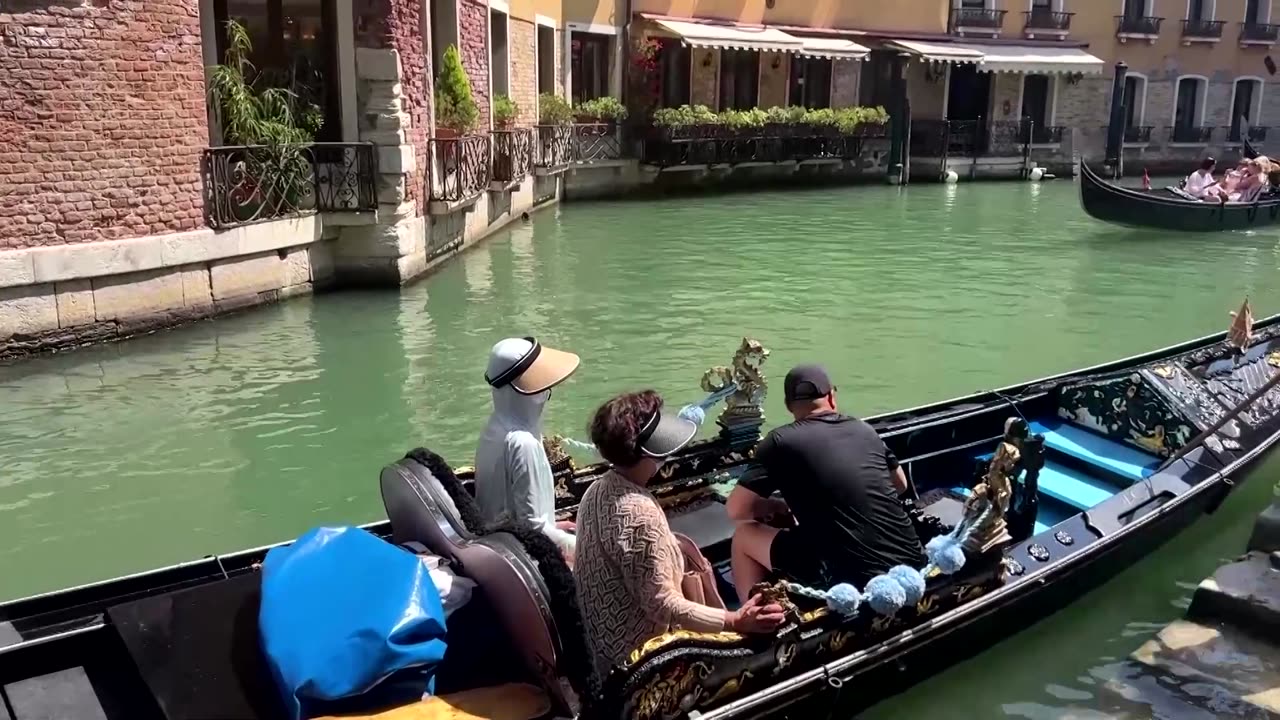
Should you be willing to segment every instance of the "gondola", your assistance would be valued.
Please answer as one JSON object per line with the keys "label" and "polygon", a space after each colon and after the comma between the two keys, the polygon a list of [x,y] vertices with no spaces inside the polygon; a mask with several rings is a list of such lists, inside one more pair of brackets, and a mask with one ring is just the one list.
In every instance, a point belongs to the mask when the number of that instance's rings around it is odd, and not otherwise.
{"label": "gondola", "polygon": [[1184,198],[1164,189],[1146,191],[1121,187],[1107,182],[1082,161],[1080,175],[1080,193],[1082,207],[1089,216],[1108,222],[1132,227],[1197,232],[1252,229],[1267,226],[1280,221],[1280,197],[1268,197],[1252,203],[1224,203],[1196,201]]}
{"label": "gondola", "polygon": [[[446,705],[471,707],[476,717],[549,717],[725,720],[764,717],[845,717],[1037,622],[1141,557],[1219,504],[1233,486],[1243,482],[1280,435],[1280,323],[1280,314],[1259,322],[1241,349],[1222,333],[1094,367],[869,419],[909,472],[908,508],[925,538],[956,532],[1014,435],[1022,454],[1013,472],[1006,538],[990,548],[967,553],[962,567],[930,574],[919,598],[887,610],[866,603],[850,611],[774,584],[769,590],[788,608],[788,622],[772,637],[676,631],[644,643],[603,679],[590,673],[570,571],[548,540],[525,529],[482,527],[468,492],[470,473],[421,448],[382,469],[379,481],[389,520],[364,527],[408,551],[438,555],[478,584],[471,601],[448,619],[448,651],[436,674],[436,695],[408,714],[347,714],[342,717],[431,718]],[[0,718],[256,719],[281,717],[279,699],[258,644],[259,566],[269,548],[259,548],[0,604]],[[749,460],[764,417],[740,411],[762,400],[765,350],[746,340],[730,366],[707,371],[734,380],[743,391],[715,437],[697,442],[666,465],[654,488],[675,530],[693,537],[721,576],[727,568],[732,525],[723,511],[725,487]],[[559,511],[568,518],[603,465],[577,467],[553,448]],[[501,707],[500,716],[476,708]]]}

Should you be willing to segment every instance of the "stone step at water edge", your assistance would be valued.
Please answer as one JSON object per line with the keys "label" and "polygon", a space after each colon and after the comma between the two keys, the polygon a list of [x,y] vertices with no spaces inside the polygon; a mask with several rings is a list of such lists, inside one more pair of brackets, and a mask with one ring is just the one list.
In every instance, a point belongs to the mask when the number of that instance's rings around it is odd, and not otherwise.
{"label": "stone step at water edge", "polygon": [[1222,566],[1200,583],[1194,594],[1187,615],[1189,619],[1231,625],[1246,631],[1253,637],[1280,644],[1280,553],[1264,553],[1255,551],[1247,554],[1238,561]]}
{"label": "stone step at water edge", "polygon": [[1178,620],[1165,627],[1130,656],[1131,664],[1139,673],[1124,673],[1120,683],[1138,691],[1138,696],[1149,701],[1162,695],[1167,701],[1178,702],[1177,717],[1196,717],[1193,708],[1211,712],[1204,717],[1273,717],[1280,712],[1280,647],[1253,636],[1249,631],[1223,624]]}

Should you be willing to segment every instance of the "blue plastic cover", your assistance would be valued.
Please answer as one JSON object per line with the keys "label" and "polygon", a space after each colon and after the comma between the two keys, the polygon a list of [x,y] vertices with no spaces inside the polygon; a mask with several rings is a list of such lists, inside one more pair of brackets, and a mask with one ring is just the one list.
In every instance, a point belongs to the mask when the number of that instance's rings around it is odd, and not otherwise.
{"label": "blue plastic cover", "polygon": [[435,668],[444,657],[446,628],[442,603],[425,564],[416,556],[356,527],[315,528],[288,546],[271,549],[264,560],[259,628],[263,650],[290,717],[296,720],[309,716],[334,701],[371,692],[394,673],[400,686],[406,674],[411,675],[416,699],[433,691]]}

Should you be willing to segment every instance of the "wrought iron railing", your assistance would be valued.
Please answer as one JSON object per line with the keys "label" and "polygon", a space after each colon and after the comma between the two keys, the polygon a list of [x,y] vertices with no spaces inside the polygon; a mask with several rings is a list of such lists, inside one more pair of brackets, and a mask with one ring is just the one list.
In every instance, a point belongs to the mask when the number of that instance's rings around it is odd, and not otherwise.
{"label": "wrought iron railing", "polygon": [[1189,38],[1221,38],[1226,21],[1218,20],[1192,19],[1184,19],[1182,22],[1182,36]]}
{"label": "wrought iron railing", "polygon": [[573,125],[573,157],[578,162],[586,162],[619,159],[622,155],[622,146],[619,127],[613,123],[579,123]]}
{"label": "wrought iron railing", "polygon": [[959,8],[952,11],[952,29],[967,28],[974,28],[998,30],[1002,27],[1004,17],[1007,11],[1003,10],[982,8]]}
{"label": "wrought iron railing", "polygon": [[305,145],[247,146],[225,146],[205,148],[201,162],[206,223],[215,230],[264,221],[323,212],[350,212],[373,211],[377,209],[376,158],[373,145],[368,143],[316,143]]}
{"label": "wrought iron railing", "polygon": [[1117,33],[1127,35],[1158,35],[1164,18],[1162,17],[1121,15],[1116,17],[1118,26]]}
{"label": "wrought iron railing", "polygon": [[1174,126],[1169,129],[1169,141],[1173,143],[1202,144],[1206,144],[1211,141],[1213,128],[1212,126]]}
{"label": "wrought iron railing", "polygon": [[[1125,128],[1123,132],[1123,142],[1128,143],[1150,143],[1151,135],[1155,126],[1131,126]],[[1109,129],[1103,125],[1103,131],[1105,132]]]}
{"label": "wrought iron railing", "polygon": [[431,165],[429,198],[433,201],[455,202],[469,200],[478,196],[487,189],[490,175],[490,142],[488,136],[464,136],[452,138],[430,138],[429,143],[431,154]]}
{"label": "wrought iron railing", "polygon": [[534,132],[532,128],[517,128],[505,130],[494,130],[491,134],[493,141],[493,155],[492,178],[496,182],[509,183],[521,181],[532,172],[533,162]]}
{"label": "wrought iron railing", "polygon": [[1071,19],[1075,13],[1052,11],[1038,9],[1024,12],[1025,18],[1024,29],[1029,30],[1047,30],[1064,32],[1070,30]]}
{"label": "wrought iron railing", "polygon": [[1029,142],[1034,145],[1052,145],[1061,143],[1063,135],[1067,128],[1064,126],[1057,126],[1041,125],[1029,123],[1027,129],[1029,136]]}
{"label": "wrought iron railing", "polygon": [[537,136],[534,158],[534,167],[546,169],[557,169],[567,167],[574,159],[574,128],[569,125],[540,125],[536,128]]}
{"label": "wrought iron railing", "polygon": [[819,160],[850,160],[860,157],[864,140],[883,137],[883,126],[864,125],[849,132],[840,132],[834,127],[781,124],[754,128],[727,128],[720,126],[694,126],[671,128],[649,128],[645,131],[641,154],[642,162],[662,168],[695,165],[737,165],[745,163],[774,163]]}
{"label": "wrought iron railing", "polygon": [[[1267,134],[1267,127],[1263,126],[1250,126],[1246,137],[1252,142],[1260,142],[1265,141]],[[1241,127],[1238,126],[1234,127],[1228,127],[1227,141],[1236,143],[1241,142]]]}
{"label": "wrought iron railing", "polygon": [[1242,22],[1241,25],[1239,38],[1241,41],[1264,42],[1268,42],[1275,43],[1280,35],[1280,25],[1255,22]]}

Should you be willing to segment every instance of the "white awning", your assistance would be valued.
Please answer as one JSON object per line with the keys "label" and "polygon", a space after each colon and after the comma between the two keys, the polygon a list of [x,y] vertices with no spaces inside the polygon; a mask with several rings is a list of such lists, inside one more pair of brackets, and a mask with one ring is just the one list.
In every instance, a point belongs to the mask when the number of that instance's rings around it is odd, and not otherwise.
{"label": "white awning", "polygon": [[886,44],[919,56],[926,60],[937,62],[966,63],[981,63],[985,55],[981,51],[957,44],[935,43],[911,40],[891,40]]}
{"label": "white awning", "polygon": [[801,40],[786,33],[772,28],[752,28],[707,24],[665,19],[653,19],[655,23],[679,37],[687,44],[694,47],[786,52],[800,53],[804,47]]}
{"label": "white awning", "polygon": [[801,37],[803,48],[800,53],[807,56],[859,60],[863,60],[868,56],[870,49],[857,43],[845,39],[828,37]]}
{"label": "white awning", "polygon": [[1064,74],[1069,73],[1100,74],[1104,66],[1104,61],[1080,49],[1045,46],[991,45],[965,43],[956,45],[983,55],[978,69],[983,72],[998,72],[1041,74]]}

